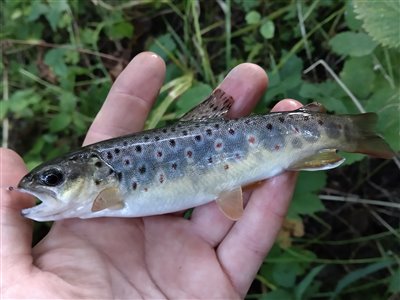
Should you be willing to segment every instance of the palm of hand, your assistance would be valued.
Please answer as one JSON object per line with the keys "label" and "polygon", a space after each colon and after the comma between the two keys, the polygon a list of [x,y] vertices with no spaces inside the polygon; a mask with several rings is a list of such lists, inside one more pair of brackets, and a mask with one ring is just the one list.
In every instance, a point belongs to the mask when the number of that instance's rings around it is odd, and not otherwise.
{"label": "palm of hand", "polygon": [[[32,223],[20,216],[20,209],[33,205],[33,199],[24,195],[2,191],[1,213],[2,239],[2,296],[13,298],[19,297],[36,298],[237,298],[245,295],[268,250],[272,245],[279,229],[294,187],[295,174],[284,174],[267,181],[252,192],[245,194],[246,211],[236,224],[225,218],[213,202],[195,209],[190,220],[183,219],[180,214],[130,219],[104,218],[84,220],[74,219],[55,222],[49,234],[31,250]],[[89,130],[85,143],[90,143],[140,130],[163,81],[165,70],[164,63],[153,54],[143,53],[134,58],[117,80],[100,112]],[[232,96],[236,101],[230,111],[231,116],[237,117],[249,113],[265,90],[268,81],[264,71],[255,65],[242,64],[230,72],[219,87]],[[0,156],[2,170],[0,186],[15,185],[26,171],[22,161],[13,151],[2,149]],[[290,110],[298,107],[299,103],[286,99],[276,106],[275,110]]]}

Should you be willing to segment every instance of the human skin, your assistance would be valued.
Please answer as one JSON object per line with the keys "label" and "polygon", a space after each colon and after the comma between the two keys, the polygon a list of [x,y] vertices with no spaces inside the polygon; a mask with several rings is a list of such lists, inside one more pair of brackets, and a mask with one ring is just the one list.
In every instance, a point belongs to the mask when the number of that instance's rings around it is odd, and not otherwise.
{"label": "human skin", "polygon": [[[70,219],[55,222],[47,236],[32,249],[33,222],[20,216],[21,209],[34,206],[34,199],[26,194],[7,191],[4,187],[15,186],[27,170],[23,160],[14,152],[7,149],[0,149],[1,221],[1,298],[103,299],[108,298],[130,299],[145,298],[153,299],[168,298],[182,299],[195,298],[244,298],[258,270],[271,247],[280,228],[293,192],[296,176],[294,172],[287,172],[267,180],[253,190],[245,192],[244,197],[246,206],[243,216],[236,222],[227,219],[220,211],[214,202],[195,208],[190,220],[184,219],[180,213],[140,218],[122,218]],[[88,132],[84,144],[88,144],[141,130],[163,82],[165,73],[165,65],[161,58],[149,51],[136,56],[119,76]],[[219,87],[234,98],[235,102],[229,113],[230,118],[248,115],[267,88],[268,79],[263,69],[253,64],[246,63],[237,66],[227,76]],[[301,106],[298,101],[287,99],[281,101],[274,107],[274,111],[293,110]]]}

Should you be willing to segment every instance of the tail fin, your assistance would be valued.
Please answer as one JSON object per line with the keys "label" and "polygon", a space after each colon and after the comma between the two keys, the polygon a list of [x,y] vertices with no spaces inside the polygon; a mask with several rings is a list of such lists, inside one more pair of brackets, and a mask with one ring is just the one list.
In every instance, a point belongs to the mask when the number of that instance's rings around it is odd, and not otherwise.
{"label": "tail fin", "polygon": [[354,130],[354,133],[347,132],[348,135],[355,139],[355,148],[348,152],[354,152],[361,153],[380,158],[390,159],[395,155],[394,151],[390,147],[385,140],[381,137],[375,132],[375,127],[377,122],[378,116],[374,113],[363,113],[365,114],[353,115],[349,116],[352,121],[353,125],[353,129],[347,128],[347,130]]}

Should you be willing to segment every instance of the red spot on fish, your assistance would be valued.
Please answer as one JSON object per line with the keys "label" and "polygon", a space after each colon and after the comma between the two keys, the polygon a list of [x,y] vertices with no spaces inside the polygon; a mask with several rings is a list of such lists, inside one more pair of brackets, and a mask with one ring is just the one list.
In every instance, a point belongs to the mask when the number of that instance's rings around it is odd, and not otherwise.
{"label": "red spot on fish", "polygon": [[280,149],[280,145],[276,144],[274,148],[276,148],[274,149],[278,151]]}
{"label": "red spot on fish", "polygon": [[186,152],[188,158],[191,158],[193,154],[192,151],[190,151],[190,150]]}
{"label": "red spot on fish", "polygon": [[250,136],[248,139],[248,141],[250,144],[254,144],[256,142],[256,138],[254,136]]}
{"label": "red spot on fish", "polygon": [[223,144],[220,142],[218,143],[216,143],[216,148],[221,148]]}
{"label": "red spot on fish", "polygon": [[163,155],[161,151],[157,151],[157,157],[159,157],[159,158],[163,156],[161,155]]}
{"label": "red spot on fish", "polygon": [[224,164],[224,169],[227,170],[229,169],[229,165],[227,163],[225,166]]}
{"label": "red spot on fish", "polygon": [[162,174],[160,174],[159,179],[160,183],[163,183],[164,181],[164,175]]}

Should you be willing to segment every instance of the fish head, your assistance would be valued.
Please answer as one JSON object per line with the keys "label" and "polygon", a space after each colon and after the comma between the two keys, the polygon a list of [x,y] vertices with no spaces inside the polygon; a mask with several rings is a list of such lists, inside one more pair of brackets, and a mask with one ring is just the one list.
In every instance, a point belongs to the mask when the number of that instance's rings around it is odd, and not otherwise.
{"label": "fish head", "polygon": [[39,221],[45,221],[56,220],[81,216],[90,212],[94,200],[101,190],[115,185],[118,180],[118,176],[109,165],[105,163],[97,153],[78,152],[42,164],[35,168],[21,179],[18,185],[17,190],[30,194],[38,198],[42,202],[34,207],[23,209],[21,213],[25,217]]}

